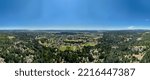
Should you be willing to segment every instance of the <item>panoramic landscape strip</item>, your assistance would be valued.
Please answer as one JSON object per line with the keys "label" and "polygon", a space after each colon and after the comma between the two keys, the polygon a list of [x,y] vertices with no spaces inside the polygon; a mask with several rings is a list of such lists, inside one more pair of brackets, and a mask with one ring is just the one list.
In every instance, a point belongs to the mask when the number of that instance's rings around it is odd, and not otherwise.
{"label": "panoramic landscape strip", "polygon": [[99,31],[93,30],[44,30],[31,30],[33,31],[27,30],[1,30],[0,33],[0,62],[3,63],[149,63],[150,61],[150,31],[148,30],[103,30]]}

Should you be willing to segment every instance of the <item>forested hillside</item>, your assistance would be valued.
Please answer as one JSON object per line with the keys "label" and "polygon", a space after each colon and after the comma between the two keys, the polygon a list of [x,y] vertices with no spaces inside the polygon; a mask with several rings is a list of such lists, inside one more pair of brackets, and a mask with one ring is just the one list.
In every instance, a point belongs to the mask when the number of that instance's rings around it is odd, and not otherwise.
{"label": "forested hillside", "polygon": [[122,30],[120,31],[0,31],[0,62],[3,63],[141,63],[139,62],[145,63],[149,63],[150,61],[150,31],[142,30]]}

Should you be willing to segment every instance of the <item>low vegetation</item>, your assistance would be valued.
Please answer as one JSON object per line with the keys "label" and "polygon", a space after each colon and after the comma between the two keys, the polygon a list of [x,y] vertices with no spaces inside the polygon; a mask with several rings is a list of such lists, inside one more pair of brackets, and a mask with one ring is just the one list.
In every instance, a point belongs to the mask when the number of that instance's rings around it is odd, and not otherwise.
{"label": "low vegetation", "polygon": [[149,63],[150,61],[150,31],[142,30],[124,30],[120,31],[0,31],[0,63],[141,63]]}

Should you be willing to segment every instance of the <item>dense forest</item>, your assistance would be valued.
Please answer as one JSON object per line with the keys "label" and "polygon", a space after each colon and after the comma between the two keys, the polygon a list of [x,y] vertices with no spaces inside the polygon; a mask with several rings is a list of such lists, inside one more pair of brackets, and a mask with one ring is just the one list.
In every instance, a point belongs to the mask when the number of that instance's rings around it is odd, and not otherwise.
{"label": "dense forest", "polygon": [[4,30],[0,31],[0,62],[3,63],[149,63],[150,61],[150,31],[144,30],[131,30],[111,31],[47,31],[24,31],[26,30],[18,31],[2,31]]}

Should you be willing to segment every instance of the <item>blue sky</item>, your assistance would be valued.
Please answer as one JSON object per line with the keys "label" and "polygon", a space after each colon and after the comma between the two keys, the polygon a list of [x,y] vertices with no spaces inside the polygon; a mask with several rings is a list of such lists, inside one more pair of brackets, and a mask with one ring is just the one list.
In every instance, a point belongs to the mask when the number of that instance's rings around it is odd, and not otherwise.
{"label": "blue sky", "polygon": [[150,0],[0,0],[0,29],[89,29],[87,30],[94,29],[144,29],[149,29],[150,27]]}

